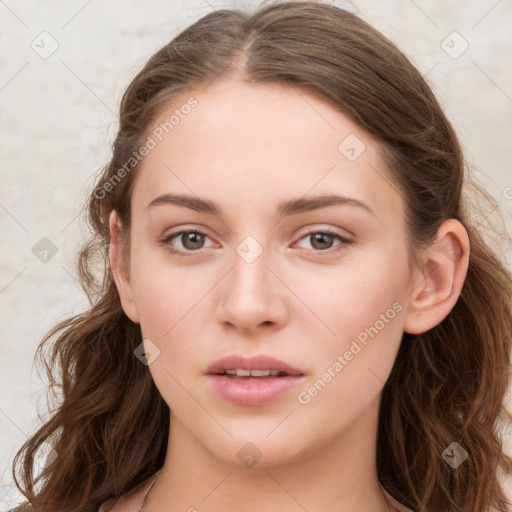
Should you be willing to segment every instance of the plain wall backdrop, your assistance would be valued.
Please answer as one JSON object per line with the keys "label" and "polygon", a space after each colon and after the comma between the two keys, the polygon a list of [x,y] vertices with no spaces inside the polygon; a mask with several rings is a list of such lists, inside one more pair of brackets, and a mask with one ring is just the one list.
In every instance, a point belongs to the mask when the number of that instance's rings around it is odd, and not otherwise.
{"label": "plain wall backdrop", "polygon": [[[43,335],[57,322],[84,309],[88,303],[75,278],[75,257],[88,232],[79,213],[96,175],[108,161],[117,126],[117,111],[123,91],[149,57],[179,32],[210,11],[228,7],[256,8],[260,1],[223,2],[211,0],[123,0],[23,1],[0,0],[1,54],[0,89],[1,134],[0,227],[1,238],[0,265],[0,510],[6,510],[21,499],[11,480],[11,458],[41,422],[37,413],[46,414],[45,373],[39,374],[33,364],[35,350]],[[458,133],[475,176],[499,202],[505,224],[512,233],[512,77],[511,0],[401,0],[328,2],[358,13],[397,44],[410,57],[430,83]],[[505,238],[501,256],[511,266],[509,241]],[[504,443],[508,446],[512,429],[506,429]]]}

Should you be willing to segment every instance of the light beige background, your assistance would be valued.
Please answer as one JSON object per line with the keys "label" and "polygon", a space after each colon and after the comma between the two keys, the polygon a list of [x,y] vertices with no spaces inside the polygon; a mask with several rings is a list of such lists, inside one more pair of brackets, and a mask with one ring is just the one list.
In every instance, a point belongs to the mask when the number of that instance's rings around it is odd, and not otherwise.
{"label": "light beige background", "polygon": [[[87,231],[79,214],[87,192],[93,186],[93,177],[107,161],[117,126],[116,115],[122,92],[150,55],[198,18],[212,10],[230,6],[255,7],[259,1],[224,3],[212,0],[154,0],[146,2],[134,0],[15,1],[0,0],[0,46],[1,50],[0,85],[1,134],[0,229],[0,312],[0,510],[6,510],[20,498],[12,488],[11,463],[14,454],[39,423],[37,412],[45,413],[44,383],[33,366],[34,351],[42,336],[58,321],[83,309],[88,304],[74,277],[74,259]],[[512,0],[419,0],[365,1],[331,3],[354,10],[392,39],[416,64],[428,79],[458,132],[476,175],[498,201],[510,233],[512,225],[512,137],[512,39]],[[50,238],[58,252],[45,264],[32,253],[32,248],[42,237]],[[506,243],[502,258],[511,266],[510,246]],[[53,44],[59,46],[48,56]]]}

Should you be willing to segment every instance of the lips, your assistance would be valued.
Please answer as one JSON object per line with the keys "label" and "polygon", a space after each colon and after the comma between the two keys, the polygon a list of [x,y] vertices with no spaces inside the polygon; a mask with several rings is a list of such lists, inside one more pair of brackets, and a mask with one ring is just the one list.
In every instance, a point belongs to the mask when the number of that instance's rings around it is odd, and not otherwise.
{"label": "lips", "polygon": [[291,365],[273,357],[265,355],[259,355],[248,357],[234,354],[218,360],[208,367],[205,373],[207,375],[219,375],[224,373],[228,370],[263,370],[280,371],[279,377],[290,376],[299,376],[304,374],[300,369],[296,368]]}
{"label": "lips", "polygon": [[[260,355],[249,357],[238,355],[232,355],[221,359],[209,366],[205,373],[210,386],[221,398],[240,406],[263,406],[275,401],[287,395],[295,388],[302,384],[306,378],[303,372],[289,364],[270,356]],[[241,370],[243,376],[233,375],[233,370]],[[258,375],[262,374],[266,376],[252,376],[252,370]],[[269,369],[273,374],[267,375]]]}

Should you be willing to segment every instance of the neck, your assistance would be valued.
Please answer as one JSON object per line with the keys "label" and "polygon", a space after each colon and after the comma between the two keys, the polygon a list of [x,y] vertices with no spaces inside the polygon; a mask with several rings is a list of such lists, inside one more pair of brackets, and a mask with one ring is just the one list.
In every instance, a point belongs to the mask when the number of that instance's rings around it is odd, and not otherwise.
{"label": "neck", "polygon": [[[263,436],[252,444],[263,449],[249,448],[246,439],[234,439],[227,436],[220,457],[199,442],[177,418],[172,415],[166,461],[144,507],[145,512],[160,510],[176,511],[181,510],[192,512],[222,510],[226,512],[239,511],[242,502],[246,512],[255,512],[263,510],[279,510],[283,512],[295,512],[299,510],[332,510],[338,512],[386,512],[393,510],[384,496],[376,472],[376,447],[378,404],[377,400],[360,418],[321,446],[309,447],[308,453],[295,453],[293,439],[286,442],[278,436],[274,437],[275,443],[270,442],[271,436]],[[243,466],[236,454],[262,454],[253,467]]]}

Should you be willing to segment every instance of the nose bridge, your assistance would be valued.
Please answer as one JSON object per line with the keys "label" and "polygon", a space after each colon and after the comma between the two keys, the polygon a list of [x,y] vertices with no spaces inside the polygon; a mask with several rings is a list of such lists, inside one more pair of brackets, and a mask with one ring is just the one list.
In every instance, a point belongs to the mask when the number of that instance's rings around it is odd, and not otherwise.
{"label": "nose bridge", "polygon": [[270,273],[267,267],[270,262],[270,251],[265,249],[253,236],[247,236],[236,248],[236,253],[233,258],[233,269],[231,279],[231,283],[232,293],[237,297],[239,305],[245,303],[247,307],[250,306],[254,309],[262,306],[264,302],[268,302],[269,297]]}
{"label": "nose bridge", "polygon": [[271,266],[271,257],[270,250],[265,248],[253,236],[246,236],[236,248],[232,260],[232,269],[222,291],[221,304],[221,319],[244,329],[249,329],[265,322],[279,322],[284,307],[279,298],[279,287],[275,277],[268,267]]}

